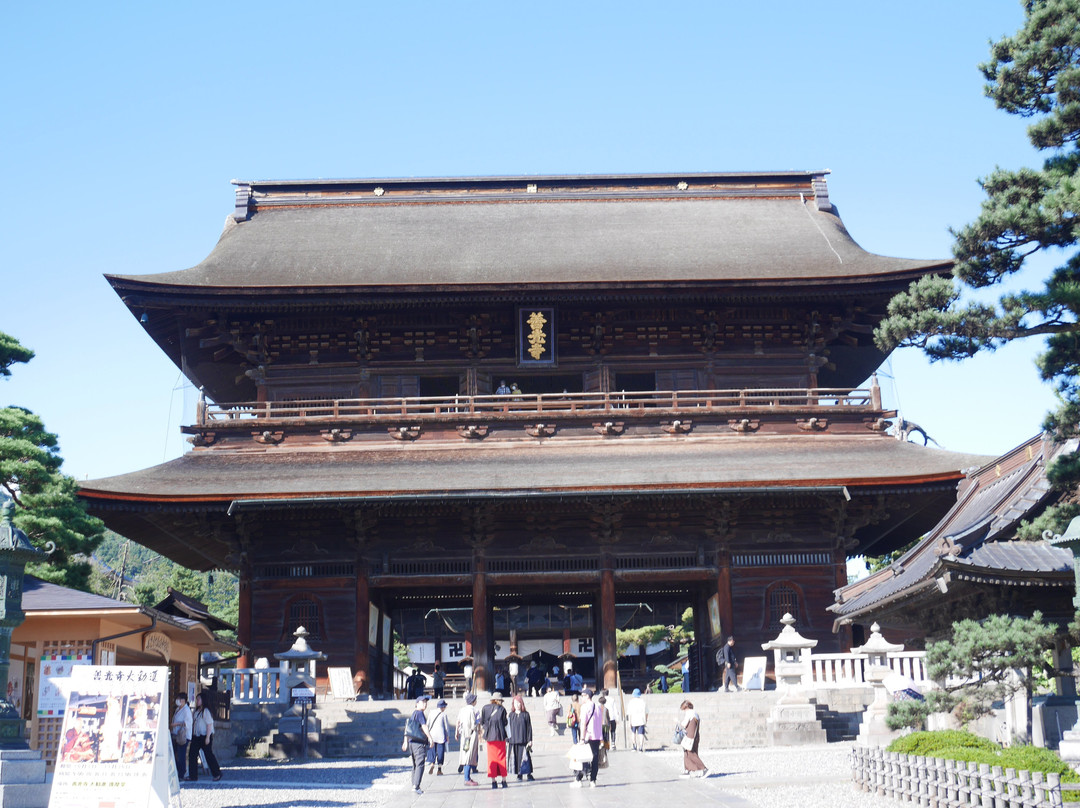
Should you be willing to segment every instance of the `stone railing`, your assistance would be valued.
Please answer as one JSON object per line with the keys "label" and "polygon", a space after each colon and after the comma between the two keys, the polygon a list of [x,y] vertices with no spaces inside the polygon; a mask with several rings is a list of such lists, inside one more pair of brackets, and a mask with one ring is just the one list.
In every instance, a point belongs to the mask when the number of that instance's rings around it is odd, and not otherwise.
{"label": "stone railing", "polygon": [[[280,666],[270,668],[252,668],[220,669],[217,673],[220,683],[220,689],[231,694],[231,705],[239,705],[289,703],[289,694],[282,684],[284,680],[284,670]],[[393,673],[393,693],[397,695],[404,692],[406,673],[395,667]]]}
{"label": "stone railing", "polygon": [[278,667],[272,668],[249,668],[221,669],[218,673],[221,689],[231,694],[232,704],[253,704],[286,703],[290,698],[282,684],[282,669]]}
{"label": "stone railing", "polygon": [[984,806],[988,808],[1059,808],[1062,804],[1060,776],[1054,773],[1031,772],[982,764],[886,752],[880,748],[855,747],[852,752],[852,771],[855,784],[864,791],[902,802],[912,802],[922,806]]}
{"label": "stone railing", "polygon": [[[802,683],[804,687],[856,687],[870,684],[865,677],[867,662],[867,655],[850,653],[812,653],[810,657],[812,681]],[[925,651],[904,651],[888,654],[888,665],[891,670],[908,678],[917,686],[922,686],[930,683],[927,677],[925,665]]]}

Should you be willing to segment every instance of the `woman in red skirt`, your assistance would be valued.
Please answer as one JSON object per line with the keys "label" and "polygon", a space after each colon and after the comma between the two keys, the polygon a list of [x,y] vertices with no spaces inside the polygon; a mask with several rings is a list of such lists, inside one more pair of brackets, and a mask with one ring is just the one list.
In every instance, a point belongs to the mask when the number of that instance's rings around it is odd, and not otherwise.
{"label": "woman in red skirt", "polygon": [[506,749],[508,716],[503,704],[503,694],[497,691],[491,695],[490,703],[481,710],[480,723],[480,732],[486,743],[487,748],[488,774],[493,789],[498,788],[497,778],[501,778],[501,787],[507,788],[507,766]]}

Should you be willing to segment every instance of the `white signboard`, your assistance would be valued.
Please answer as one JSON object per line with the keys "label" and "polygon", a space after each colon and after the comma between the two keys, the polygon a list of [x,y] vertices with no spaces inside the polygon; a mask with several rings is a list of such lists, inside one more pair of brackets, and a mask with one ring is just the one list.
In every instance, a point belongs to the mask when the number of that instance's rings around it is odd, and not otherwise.
{"label": "white signboard", "polygon": [[441,660],[444,662],[455,662],[463,659],[466,655],[466,643],[462,640],[456,641],[443,642],[441,648]]}
{"label": "white signboard", "polygon": [[746,657],[743,662],[742,680],[742,687],[747,690],[764,690],[767,660],[766,656],[759,656],[757,657]]}
{"label": "white signboard", "polygon": [[377,643],[379,623],[379,610],[374,604],[369,602],[369,610],[368,641],[369,645],[374,647]]}
{"label": "white signboard", "polygon": [[50,808],[65,808],[109,806],[113,808],[168,808],[171,794],[180,794],[168,727],[168,668],[162,667],[79,665],[71,671],[68,696],[50,799]]}
{"label": "white signboard", "polygon": [[591,638],[576,638],[571,640],[571,652],[577,657],[582,658],[595,657],[594,640]]}
{"label": "white signboard", "polygon": [[327,669],[332,694],[334,698],[343,699],[354,699],[356,692],[356,687],[353,681],[353,674],[351,668],[345,667],[331,667]]}
{"label": "white signboard", "polygon": [[408,657],[411,662],[418,664],[430,664],[435,662],[435,647],[434,643],[422,643],[413,643],[408,645]]}
{"label": "white signboard", "polygon": [[42,717],[58,717],[63,715],[67,702],[69,683],[72,670],[77,666],[91,665],[90,655],[73,655],[47,654],[42,656],[39,661],[38,703],[37,716]]}

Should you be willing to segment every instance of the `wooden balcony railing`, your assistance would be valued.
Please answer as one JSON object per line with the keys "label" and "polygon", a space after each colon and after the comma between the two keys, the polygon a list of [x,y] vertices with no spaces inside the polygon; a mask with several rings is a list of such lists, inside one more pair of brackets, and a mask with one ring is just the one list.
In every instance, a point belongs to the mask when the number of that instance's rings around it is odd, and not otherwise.
{"label": "wooden balcony railing", "polygon": [[208,427],[239,421],[328,421],[350,420],[369,422],[411,420],[451,420],[465,416],[476,418],[506,418],[554,415],[592,417],[604,415],[624,417],[654,413],[689,414],[722,411],[788,408],[801,410],[823,408],[834,412],[839,409],[881,410],[880,394],[875,389],[854,389],[813,388],[809,389],[759,389],[526,394],[510,396],[498,395],[380,398],[218,403],[200,402],[197,426]]}

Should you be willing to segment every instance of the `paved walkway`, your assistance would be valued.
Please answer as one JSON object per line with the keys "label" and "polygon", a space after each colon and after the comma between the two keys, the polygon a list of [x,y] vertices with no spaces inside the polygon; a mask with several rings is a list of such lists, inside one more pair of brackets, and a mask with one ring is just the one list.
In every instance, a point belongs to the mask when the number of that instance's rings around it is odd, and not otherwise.
{"label": "paved walkway", "polygon": [[445,776],[423,775],[423,795],[414,795],[409,782],[411,768],[405,756],[382,760],[330,760],[299,762],[235,761],[225,768],[223,781],[183,785],[181,795],[183,808],[237,808],[256,805],[265,808],[390,808],[501,808],[506,805],[515,808],[656,808],[673,800],[691,807],[714,806],[725,808],[772,808],[792,806],[803,808],[888,808],[897,803],[860,792],[851,783],[848,759],[850,744],[826,744],[807,747],[705,751],[703,758],[712,771],[707,779],[681,777],[681,751],[660,751],[641,754],[623,749],[610,757],[610,766],[599,773],[597,788],[570,789],[573,777],[562,751],[548,748],[535,754],[536,780],[519,782],[511,775],[508,788],[492,790],[486,778],[478,777],[480,787],[466,787],[456,771],[457,752],[448,756]]}

